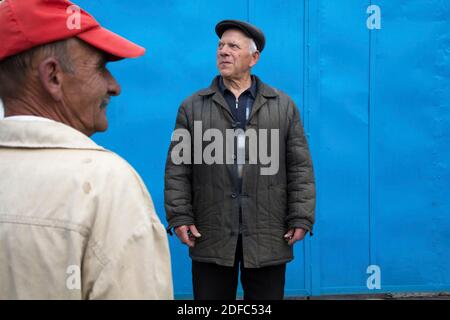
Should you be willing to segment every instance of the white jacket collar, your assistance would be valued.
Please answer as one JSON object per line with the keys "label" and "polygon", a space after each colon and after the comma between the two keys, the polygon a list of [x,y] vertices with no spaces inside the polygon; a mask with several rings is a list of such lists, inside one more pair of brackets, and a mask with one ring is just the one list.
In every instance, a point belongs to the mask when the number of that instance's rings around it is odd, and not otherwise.
{"label": "white jacket collar", "polygon": [[19,148],[55,148],[80,149],[105,150],[84,134],[64,124],[52,121],[23,121],[10,119],[0,121],[0,147]]}

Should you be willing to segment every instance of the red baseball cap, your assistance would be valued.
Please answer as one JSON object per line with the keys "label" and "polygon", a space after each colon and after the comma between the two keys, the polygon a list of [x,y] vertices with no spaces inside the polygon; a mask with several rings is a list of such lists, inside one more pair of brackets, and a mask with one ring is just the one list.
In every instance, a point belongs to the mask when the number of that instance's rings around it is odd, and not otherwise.
{"label": "red baseball cap", "polygon": [[111,60],[117,60],[142,56],[145,52],[144,48],[104,28],[88,13],[68,0],[0,0],[0,60],[20,53],[39,45],[74,37],[78,38],[98,49],[105,52],[111,56]]}

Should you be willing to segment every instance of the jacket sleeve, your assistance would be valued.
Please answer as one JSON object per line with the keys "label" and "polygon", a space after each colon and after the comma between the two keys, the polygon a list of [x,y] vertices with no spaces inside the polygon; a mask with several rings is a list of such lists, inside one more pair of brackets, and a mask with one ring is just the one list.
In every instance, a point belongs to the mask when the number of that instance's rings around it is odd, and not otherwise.
{"label": "jacket sleeve", "polygon": [[286,151],[287,172],[288,208],[287,223],[289,228],[304,228],[312,234],[313,226],[315,219],[315,197],[316,199],[314,176],[312,160],[308,145],[300,118],[299,112],[294,102],[289,98],[288,113],[288,121],[289,125],[288,129]]}
{"label": "jacket sleeve", "polygon": [[[164,191],[166,218],[168,222],[167,231],[172,234],[171,229],[183,225],[190,225],[194,224],[194,216],[192,206],[191,180],[192,178],[192,161],[191,150],[189,149],[188,154],[189,161],[180,163],[174,162],[172,158],[172,151],[176,145],[183,141],[171,141],[166,161],[165,174],[165,186]],[[189,121],[186,110],[186,102],[180,106],[178,113],[174,133],[179,132],[184,133],[184,141],[189,148],[191,148],[191,137],[189,125]],[[183,155],[188,150],[183,150],[179,155]]]}

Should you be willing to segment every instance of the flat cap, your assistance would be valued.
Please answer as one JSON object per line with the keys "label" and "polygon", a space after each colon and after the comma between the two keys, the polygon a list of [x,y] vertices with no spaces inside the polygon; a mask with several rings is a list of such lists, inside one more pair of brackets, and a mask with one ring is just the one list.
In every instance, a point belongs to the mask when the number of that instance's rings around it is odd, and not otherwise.
{"label": "flat cap", "polygon": [[216,25],[215,30],[217,35],[221,38],[224,32],[229,29],[238,29],[245,33],[249,37],[253,39],[257,47],[258,51],[262,52],[265,46],[265,37],[263,32],[258,28],[246,22],[238,20],[223,20]]}

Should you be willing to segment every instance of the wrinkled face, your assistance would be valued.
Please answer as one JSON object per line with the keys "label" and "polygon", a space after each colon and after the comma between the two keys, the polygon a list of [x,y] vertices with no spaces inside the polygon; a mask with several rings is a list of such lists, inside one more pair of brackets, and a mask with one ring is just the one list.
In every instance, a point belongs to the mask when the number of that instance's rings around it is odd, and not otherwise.
{"label": "wrinkled face", "polygon": [[107,60],[104,54],[100,51],[86,44],[79,40],[75,39],[68,43],[68,50],[73,66],[73,73],[66,73],[64,77],[63,88],[63,102],[71,124],[75,128],[89,136],[97,132],[102,132],[107,130],[108,124],[106,113],[106,108],[109,102],[111,96],[116,96],[120,94],[120,87],[106,67]]}
{"label": "wrinkled face", "polygon": [[239,30],[233,29],[229,29],[223,33],[222,38],[220,39],[217,51],[217,66],[220,73],[225,79],[240,79],[250,73],[250,69],[257,63],[260,54],[257,52],[253,54],[250,53],[250,40],[244,33]]}

